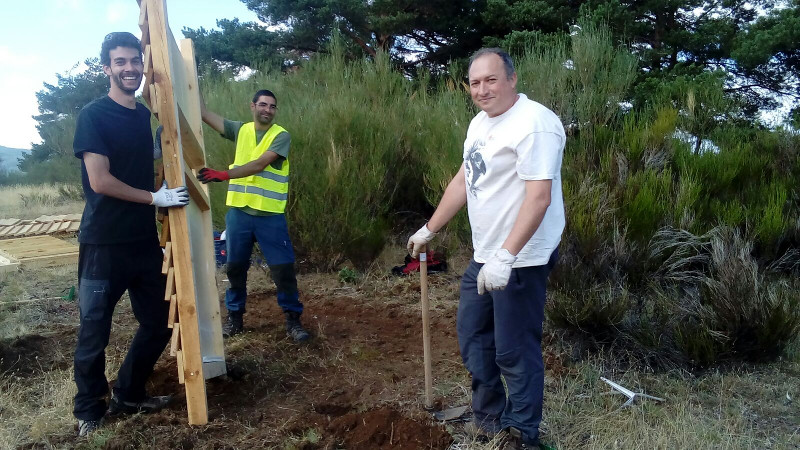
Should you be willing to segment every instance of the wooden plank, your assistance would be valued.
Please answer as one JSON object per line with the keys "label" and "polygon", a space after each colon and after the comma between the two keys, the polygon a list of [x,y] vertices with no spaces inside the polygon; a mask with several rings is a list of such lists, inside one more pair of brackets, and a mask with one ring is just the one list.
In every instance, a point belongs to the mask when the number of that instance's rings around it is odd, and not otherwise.
{"label": "wooden plank", "polygon": [[21,230],[27,226],[24,224],[19,224],[15,226],[14,227],[9,233],[10,236],[15,236],[19,235]]}
{"label": "wooden plank", "polygon": [[170,356],[176,356],[179,349],[179,344],[180,334],[179,330],[181,324],[176,322],[172,328],[172,335],[170,345]]}
{"label": "wooden plank", "polygon": [[79,231],[80,227],[80,222],[78,221],[72,221],[74,222],[70,222],[70,224],[66,231],[67,232],[75,232]]}
{"label": "wooden plank", "polygon": [[140,40],[142,47],[144,47],[150,44],[150,33],[148,21],[148,13],[147,15],[148,2],[144,1],[136,0],[139,4],[140,8],[140,12],[138,22],[139,27],[142,32],[142,35]]}
{"label": "wooden plank", "polygon": [[[180,54],[183,58],[186,75],[185,79],[186,85],[185,95],[179,98],[179,116],[181,123],[181,137],[188,143],[184,143],[184,157],[191,168],[197,170],[205,166],[206,156],[202,123],[200,95],[193,42],[189,39],[181,39],[180,44]],[[190,148],[190,155],[186,155],[186,144],[197,147]]]}
{"label": "wooden plank", "polygon": [[169,240],[169,215],[165,214],[162,221],[162,224],[160,240],[160,247],[164,248]]}
{"label": "wooden plank", "polygon": [[45,256],[28,258],[20,260],[21,266],[28,268],[36,268],[51,267],[74,264],[77,264],[79,254],[77,253]]}
{"label": "wooden plank", "polygon": [[140,13],[138,21],[138,24],[141,30],[148,26],[147,21],[147,2],[143,2],[145,3],[140,3]]}
{"label": "wooden plank", "polygon": [[[151,45],[147,44],[149,45],[144,46],[143,57],[143,66],[144,64],[143,73],[148,81],[149,79],[152,83],[152,61],[150,51],[151,53]],[[149,91],[143,89],[143,93],[147,91],[149,96]],[[146,86],[150,84],[149,82],[146,82]]]}
{"label": "wooden plank", "polygon": [[0,250],[10,254],[16,258],[22,260],[30,258],[56,255],[73,253],[77,253],[78,247],[72,244],[47,235],[0,240]]}
{"label": "wooden plank", "polygon": [[173,265],[172,243],[168,241],[164,250],[164,257],[162,267],[162,274],[167,275],[170,269]]}
{"label": "wooden plank", "polygon": [[32,228],[34,225],[33,223],[29,223],[29,224],[23,226],[18,233],[18,234],[23,235],[27,234]]}
{"label": "wooden plank", "polygon": [[166,286],[165,291],[165,295],[164,300],[169,302],[171,298],[175,293],[174,270],[171,266],[168,270]]}
{"label": "wooden plank", "polygon": [[210,201],[205,190],[203,189],[202,184],[197,178],[195,174],[191,171],[188,166],[184,166],[186,171],[185,176],[185,181],[191,200],[195,202],[195,203],[201,211],[210,211]]}
{"label": "wooden plank", "polygon": [[[159,115],[159,99],[157,93],[156,86],[158,86],[154,83],[149,85],[149,97],[148,95],[149,102],[148,106],[150,107],[151,112],[155,115]],[[162,147],[163,150],[163,144]]]}
{"label": "wooden plank", "polygon": [[9,218],[11,219],[0,219],[0,226],[6,226],[15,225],[21,222],[23,220],[14,218]]}
{"label": "wooden plank", "polygon": [[69,228],[70,222],[60,222],[60,223],[59,227],[57,231],[60,232],[64,232]]}
{"label": "wooden plank", "polygon": [[198,141],[185,114],[183,109],[178,108],[179,118],[179,122],[181,125],[181,135],[184,153],[183,154],[186,164],[193,169],[201,169],[205,164],[204,148],[202,142],[203,141]]}
{"label": "wooden plank", "polygon": [[35,223],[31,224],[29,229],[25,232],[25,235],[30,236],[34,235],[39,234],[42,227],[46,225],[47,224],[41,223]]}
{"label": "wooden plank", "polygon": [[177,319],[177,296],[174,294],[170,296],[170,305],[168,319],[168,327],[173,327]]}
{"label": "wooden plank", "polygon": [[[178,378],[180,384],[185,384],[185,363],[182,350],[177,350],[175,355],[177,360]],[[188,405],[188,399],[187,402]]]}
{"label": "wooden plank", "polygon": [[59,222],[53,222],[49,224],[47,231],[48,234],[57,231],[60,225]]}
{"label": "wooden plank", "polygon": [[[21,258],[28,257],[50,255],[66,253],[73,251],[78,251],[76,247],[70,244],[54,246],[50,247],[39,244],[32,244],[31,246],[27,247],[18,244],[10,245],[1,245],[5,243],[0,243],[0,247],[8,252],[16,255]],[[32,236],[36,238],[41,236]],[[14,238],[18,240],[22,238]]]}

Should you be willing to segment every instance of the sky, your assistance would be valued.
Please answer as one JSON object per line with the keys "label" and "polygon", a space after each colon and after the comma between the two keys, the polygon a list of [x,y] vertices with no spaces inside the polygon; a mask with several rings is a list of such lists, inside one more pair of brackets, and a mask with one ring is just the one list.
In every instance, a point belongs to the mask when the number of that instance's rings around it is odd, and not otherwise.
{"label": "sky", "polygon": [[[31,143],[40,141],[32,116],[38,114],[35,92],[43,89],[43,83],[56,84],[56,73],[64,73],[88,58],[99,56],[100,45],[105,35],[112,31],[128,31],[140,38],[141,32],[138,27],[139,8],[136,0],[22,0],[3,8],[0,32],[0,146],[30,149]],[[216,20],[239,18],[242,22],[258,21],[257,16],[239,0],[166,0],[168,22],[175,38],[179,40],[184,37],[181,31],[184,27],[216,29]]]}

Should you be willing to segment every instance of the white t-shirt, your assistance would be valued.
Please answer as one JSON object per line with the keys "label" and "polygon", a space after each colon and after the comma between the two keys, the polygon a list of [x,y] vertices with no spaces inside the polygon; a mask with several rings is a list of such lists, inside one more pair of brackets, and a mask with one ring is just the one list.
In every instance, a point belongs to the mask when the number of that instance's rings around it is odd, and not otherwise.
{"label": "white t-shirt", "polygon": [[544,265],[558,245],[565,225],[565,220],[560,171],[566,137],[560,120],[552,111],[522,94],[518,94],[518,100],[509,110],[498,116],[491,118],[484,112],[477,114],[470,124],[465,142],[463,155],[465,167],[468,212],[471,225],[475,260],[484,264],[502,245],[510,233],[520,210],[525,194],[525,180],[552,180],[551,202],[539,227],[519,253],[513,268]]}

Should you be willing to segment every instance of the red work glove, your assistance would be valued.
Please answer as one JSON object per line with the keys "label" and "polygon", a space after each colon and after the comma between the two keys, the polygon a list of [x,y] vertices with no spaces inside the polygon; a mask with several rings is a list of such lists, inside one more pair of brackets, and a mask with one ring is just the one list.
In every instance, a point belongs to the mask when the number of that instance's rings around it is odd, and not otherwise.
{"label": "red work glove", "polygon": [[231,179],[227,171],[219,171],[205,167],[199,170],[197,177],[201,182],[205,184],[211,182],[220,182]]}

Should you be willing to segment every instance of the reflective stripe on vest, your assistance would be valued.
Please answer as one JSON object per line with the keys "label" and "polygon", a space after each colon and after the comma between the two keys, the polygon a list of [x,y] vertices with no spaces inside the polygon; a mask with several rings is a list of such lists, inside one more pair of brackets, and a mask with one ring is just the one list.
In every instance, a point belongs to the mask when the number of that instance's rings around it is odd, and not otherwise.
{"label": "reflective stripe on vest", "polygon": [[[230,180],[227,194],[226,205],[234,207],[247,207],[266,212],[279,213],[284,213],[288,195],[288,186],[290,165],[288,158],[283,160],[280,169],[276,169],[270,164],[261,172],[245,177]],[[241,166],[259,158],[269,147],[277,136],[286,130],[274,123],[265,134],[260,142],[256,142],[256,135],[254,122],[243,124],[238,133],[237,138],[235,161],[229,168],[233,168]]]}

